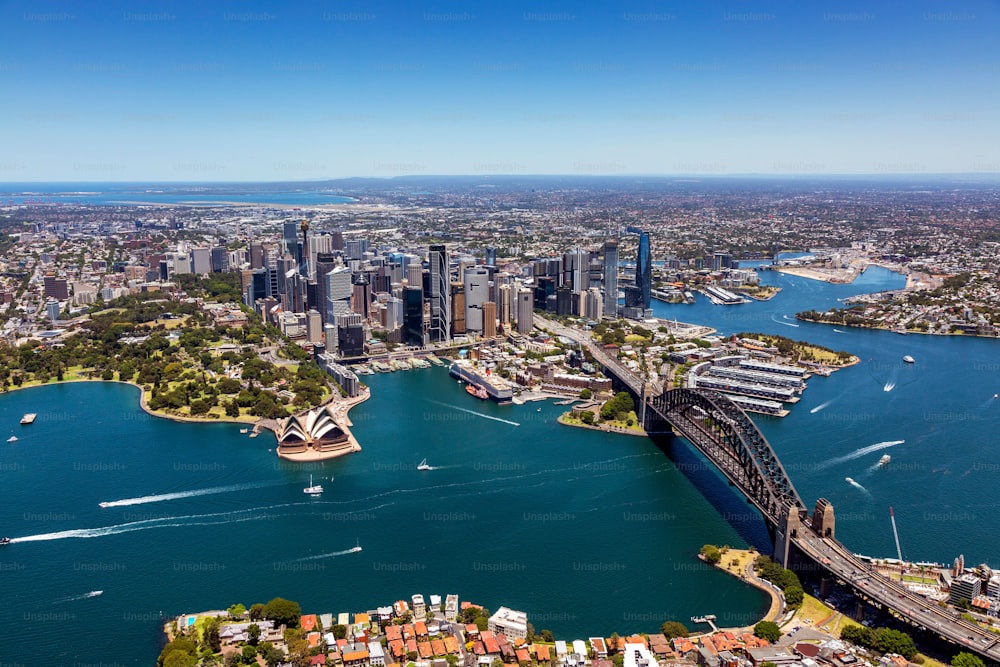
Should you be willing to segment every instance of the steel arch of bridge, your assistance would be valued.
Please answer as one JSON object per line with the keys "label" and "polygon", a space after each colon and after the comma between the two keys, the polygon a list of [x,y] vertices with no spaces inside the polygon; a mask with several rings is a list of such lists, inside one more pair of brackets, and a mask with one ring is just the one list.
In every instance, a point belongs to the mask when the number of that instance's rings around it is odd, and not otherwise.
{"label": "steel arch of bridge", "polygon": [[752,420],[732,401],[722,393],[704,388],[685,388],[666,391],[650,399],[651,414],[647,414],[647,421],[659,418],[669,423],[679,434],[690,442],[718,468],[762,513],[766,521],[774,527],[779,523],[784,506],[805,507],[786,472],[770,445]]}

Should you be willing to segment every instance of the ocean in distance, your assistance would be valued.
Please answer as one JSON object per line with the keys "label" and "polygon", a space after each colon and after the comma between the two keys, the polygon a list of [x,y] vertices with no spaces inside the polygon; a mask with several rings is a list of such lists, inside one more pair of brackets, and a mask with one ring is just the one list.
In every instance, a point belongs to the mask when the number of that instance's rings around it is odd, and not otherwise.
{"label": "ocean in distance", "polygon": [[321,189],[309,188],[280,189],[251,184],[165,184],[125,183],[86,183],[0,183],[0,205],[43,204],[112,205],[168,204],[199,206],[225,206],[230,204],[300,206],[353,203],[357,199]]}

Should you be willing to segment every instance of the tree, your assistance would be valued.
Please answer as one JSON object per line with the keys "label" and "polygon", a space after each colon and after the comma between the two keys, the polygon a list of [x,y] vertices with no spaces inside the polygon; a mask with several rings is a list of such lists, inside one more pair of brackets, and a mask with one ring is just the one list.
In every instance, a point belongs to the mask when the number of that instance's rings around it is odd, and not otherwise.
{"label": "tree", "polygon": [[221,639],[219,631],[220,621],[216,618],[210,618],[204,627],[202,635],[203,642],[213,654],[221,651]]}
{"label": "tree", "polygon": [[706,562],[715,565],[721,561],[722,555],[718,548],[715,545],[707,544],[701,548],[700,553]]}
{"label": "tree", "polygon": [[241,658],[243,663],[248,665],[255,662],[255,660],[257,653],[257,647],[250,645],[244,645],[242,648]]}
{"label": "tree", "polygon": [[874,648],[883,653],[896,653],[909,660],[916,654],[916,647],[911,637],[904,632],[889,628],[878,628],[875,632]]}
{"label": "tree", "polygon": [[264,618],[275,621],[276,625],[285,625],[289,628],[293,628],[298,627],[301,615],[301,606],[297,603],[283,598],[277,597],[266,603],[264,611]]}
{"label": "tree", "polygon": [[[194,656],[197,650],[196,642],[187,636],[178,636],[164,646],[158,659],[158,666],[164,667],[167,659],[173,652],[178,651],[187,655]],[[177,664],[172,667],[179,667]]]}
{"label": "tree", "polygon": [[285,654],[283,650],[277,647],[275,647],[269,642],[263,642],[258,648],[258,652],[264,659],[268,667],[275,667],[284,660]]}
{"label": "tree", "polygon": [[584,400],[588,400],[592,398],[593,394],[592,390],[588,388],[584,388],[580,391],[579,398]]}
{"label": "tree", "polygon": [[546,629],[542,629],[540,634],[543,642],[548,642],[550,643],[554,641],[554,636],[551,630]]}
{"label": "tree", "polygon": [[785,589],[784,592],[786,604],[791,607],[798,607],[804,602],[804,591],[800,586],[794,585]]}
{"label": "tree", "polygon": [[251,606],[250,610],[250,620],[263,620],[264,618],[265,605],[261,603],[256,603]]}
{"label": "tree", "polygon": [[771,643],[776,643],[781,636],[781,631],[778,625],[772,621],[763,620],[757,623],[754,627],[754,634],[755,636],[766,640]]}
{"label": "tree", "polygon": [[682,623],[675,621],[666,621],[660,626],[661,633],[668,639],[672,639],[678,637],[686,637],[689,633],[688,628]]}
{"label": "tree", "polygon": [[336,639],[345,639],[347,635],[347,626],[336,624],[332,627],[331,631]]}
{"label": "tree", "polygon": [[593,411],[588,410],[582,412],[580,416],[581,421],[585,424],[589,425],[593,425],[595,416]]}
{"label": "tree", "polygon": [[985,667],[984,662],[976,655],[966,652],[961,652],[952,658],[952,667]]}
{"label": "tree", "polygon": [[257,646],[261,633],[260,627],[255,623],[253,623],[248,626],[247,631],[248,643],[252,646]]}
{"label": "tree", "polygon": [[198,661],[196,657],[182,650],[173,649],[166,657],[163,661],[163,667],[195,667]]}

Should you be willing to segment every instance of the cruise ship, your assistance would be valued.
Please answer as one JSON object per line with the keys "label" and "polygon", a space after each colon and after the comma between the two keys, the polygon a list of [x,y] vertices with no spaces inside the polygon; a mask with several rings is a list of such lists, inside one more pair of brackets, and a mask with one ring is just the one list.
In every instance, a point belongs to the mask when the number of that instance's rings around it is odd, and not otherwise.
{"label": "cruise ship", "polygon": [[451,365],[449,371],[450,375],[484,390],[489,398],[498,403],[508,403],[512,401],[513,395],[513,389],[510,383],[499,377],[490,374],[488,370],[481,371],[474,367],[467,361],[454,361]]}

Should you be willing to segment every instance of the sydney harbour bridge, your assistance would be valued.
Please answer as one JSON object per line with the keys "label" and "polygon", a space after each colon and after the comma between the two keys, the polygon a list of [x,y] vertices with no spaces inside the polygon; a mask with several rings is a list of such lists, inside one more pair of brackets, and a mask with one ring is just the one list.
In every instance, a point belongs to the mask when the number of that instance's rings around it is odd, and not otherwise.
{"label": "sydney harbour bridge", "polygon": [[901,582],[882,575],[837,540],[834,508],[826,499],[818,499],[810,513],[768,441],[749,417],[723,393],[705,388],[684,388],[668,389],[645,381],[576,331],[549,320],[540,320],[537,324],[583,345],[620,389],[629,391],[635,399],[639,418],[647,433],[671,435],[685,439],[706,459],[759,511],[774,541],[774,560],[791,569],[819,572],[840,582],[866,603],[918,629],[924,634],[938,637],[986,659],[988,663],[1000,663],[1000,637],[961,617],[955,612],[911,591]]}

